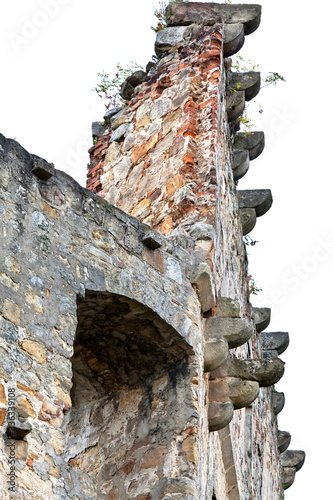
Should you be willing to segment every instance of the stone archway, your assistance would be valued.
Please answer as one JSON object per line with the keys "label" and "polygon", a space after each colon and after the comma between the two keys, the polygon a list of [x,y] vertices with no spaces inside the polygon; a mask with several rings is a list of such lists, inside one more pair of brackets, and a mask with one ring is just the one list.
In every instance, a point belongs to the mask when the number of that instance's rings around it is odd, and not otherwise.
{"label": "stone archway", "polygon": [[178,463],[176,473],[183,475],[189,468],[183,448],[175,441],[195,418],[193,414],[193,402],[188,390],[193,374],[193,368],[189,363],[190,348],[181,336],[152,310],[136,301],[123,296],[106,292],[88,291],[84,300],[77,300],[78,322],[73,359],[73,386],[71,394],[73,405],[66,417],[66,449],[64,457],[68,463],[73,485],[73,492],[81,499],[108,499],[147,498],[163,498],[167,479],[164,469],[177,459]]}

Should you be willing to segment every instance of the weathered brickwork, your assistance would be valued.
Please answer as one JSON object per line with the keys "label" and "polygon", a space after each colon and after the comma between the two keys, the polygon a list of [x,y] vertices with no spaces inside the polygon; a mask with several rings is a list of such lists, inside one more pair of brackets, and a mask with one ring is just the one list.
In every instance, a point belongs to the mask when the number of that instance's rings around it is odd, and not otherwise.
{"label": "weathered brickwork", "polygon": [[176,2],[167,7],[167,27],[156,36],[157,62],[128,78],[121,91],[128,105],[106,112],[104,125],[93,126],[94,138],[86,190],[48,162],[26,152],[19,144],[0,135],[1,186],[0,195],[1,236],[0,255],[0,458],[0,498],[40,499],[107,500],[279,500],[304,462],[304,452],[286,451],[291,435],[279,432],[276,415],[283,407],[283,395],[274,392],[274,384],[283,376],[284,364],[278,357],[288,346],[288,333],[261,333],[269,326],[270,310],[251,308],[247,269],[247,256],[243,238],[273,203],[270,190],[236,191],[237,183],[264,146],[264,133],[237,134],[244,103],[259,92],[260,74],[233,74],[229,57],[241,48],[245,36],[259,27],[260,6]]}

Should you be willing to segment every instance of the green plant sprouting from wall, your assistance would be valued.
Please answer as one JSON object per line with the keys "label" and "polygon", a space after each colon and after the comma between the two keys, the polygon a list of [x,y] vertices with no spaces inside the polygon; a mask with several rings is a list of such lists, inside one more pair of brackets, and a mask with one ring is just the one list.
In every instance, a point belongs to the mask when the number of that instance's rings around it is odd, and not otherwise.
{"label": "green plant sprouting from wall", "polygon": [[[253,63],[249,60],[245,60],[242,56],[238,55],[233,58],[232,63],[232,68],[238,72],[251,72],[259,70],[259,65]],[[285,78],[277,72],[268,72],[266,76],[262,80],[261,89],[271,85],[275,86],[279,82],[286,82]],[[237,119],[242,127],[242,128],[245,133],[250,133],[253,129],[254,125],[252,119],[248,115],[248,103],[246,103],[244,113]],[[259,102],[257,111],[261,114],[264,112],[261,105]],[[235,91],[239,90],[236,87]]]}
{"label": "green plant sprouting from wall", "polygon": [[262,287],[258,286],[255,281],[252,277],[251,275],[248,276],[249,284],[249,294],[257,295],[262,291]]}
{"label": "green plant sprouting from wall", "polygon": [[115,75],[112,77],[107,73],[103,70],[102,72],[98,73],[99,82],[93,90],[99,97],[103,99],[104,104],[107,110],[111,107],[121,106],[125,104],[125,101],[121,98],[120,94],[120,90],[123,83],[126,79],[128,77],[134,72],[138,70],[143,70],[142,66],[140,66],[136,61],[132,61],[125,66],[121,65],[120,62],[117,62]]}

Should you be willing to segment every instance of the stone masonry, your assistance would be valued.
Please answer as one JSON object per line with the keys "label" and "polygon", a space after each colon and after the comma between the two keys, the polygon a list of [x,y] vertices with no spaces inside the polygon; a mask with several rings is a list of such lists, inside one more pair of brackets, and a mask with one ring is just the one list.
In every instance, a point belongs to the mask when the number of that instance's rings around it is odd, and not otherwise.
{"label": "stone masonry", "polygon": [[238,182],[264,148],[263,132],[240,133],[239,119],[246,103],[260,91],[259,73],[233,73],[231,56],[243,47],[244,38],[260,26],[261,6],[171,1],[166,12],[167,27],[156,34],[156,60],[124,81],[121,93],[126,101],[125,107],[108,110],[102,123],[93,125],[93,144],[86,189],[44,160],[29,153],[16,142],[0,135],[1,184],[0,189],[1,242],[0,275],[0,495],[2,499],[143,500],[280,500],[304,462],[305,452],[288,450],[290,433],[278,429],[277,416],[284,406],[284,394],[275,392],[274,385],[283,376],[284,364],[279,357],[289,345],[288,332],[267,332],[271,310],[251,307],[246,248],[243,238],[273,203],[270,189],[238,190]]}

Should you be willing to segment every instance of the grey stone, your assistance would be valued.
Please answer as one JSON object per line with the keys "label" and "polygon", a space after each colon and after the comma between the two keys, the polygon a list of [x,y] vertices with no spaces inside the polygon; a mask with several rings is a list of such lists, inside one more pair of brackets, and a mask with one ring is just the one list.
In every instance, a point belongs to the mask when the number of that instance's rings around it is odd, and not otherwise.
{"label": "grey stone", "polygon": [[211,432],[219,430],[227,426],[231,422],[233,415],[234,408],[231,402],[210,402],[208,406],[208,413],[209,431]]}
{"label": "grey stone", "polygon": [[274,414],[277,415],[283,410],[285,403],[285,397],[284,393],[275,391],[273,391],[272,394],[271,399],[272,397],[272,406]]}
{"label": "grey stone", "polygon": [[234,89],[238,91],[245,91],[245,98],[247,102],[252,99],[259,93],[260,89],[261,81],[260,72],[250,71],[252,72],[242,72],[244,73],[233,72],[231,73],[228,88]]}
{"label": "grey stone", "polygon": [[120,92],[121,97],[125,100],[130,100],[134,94],[135,88],[139,85],[144,81],[146,77],[146,73],[141,70],[137,70],[139,71],[136,71],[125,80],[121,87]]}
{"label": "grey stone", "polygon": [[162,237],[157,233],[153,231],[149,231],[143,235],[142,240],[143,244],[147,247],[153,250],[154,250],[161,247],[163,242]]}
{"label": "grey stone", "polygon": [[205,262],[201,262],[197,267],[192,276],[191,281],[195,288],[196,288],[201,306],[203,312],[206,312],[211,309],[215,306],[215,293],[212,275],[211,269],[209,264]]}
{"label": "grey stone", "polygon": [[190,234],[191,238],[196,241],[197,240],[214,240],[215,238],[215,230],[213,226],[204,222],[197,222],[191,227]]}
{"label": "grey stone", "polygon": [[281,454],[282,453],[285,451],[286,451],[290,444],[291,438],[291,436],[289,432],[285,431],[278,431],[278,439],[277,437],[278,450]]}
{"label": "grey stone", "polygon": [[250,160],[254,160],[256,158],[261,154],[264,149],[265,143],[265,139],[264,132],[259,131],[257,132],[250,132],[242,133],[240,132],[235,135],[234,142],[234,149],[249,150],[249,156]]}
{"label": "grey stone", "polygon": [[183,41],[184,34],[188,31],[187,26],[179,26],[175,27],[170,27],[159,31],[156,36],[155,47],[155,51],[158,56],[165,52],[167,52],[179,43]]}
{"label": "grey stone", "polygon": [[113,132],[113,134],[111,135],[110,142],[116,141],[119,142],[122,142],[127,134],[130,133],[133,127],[132,124],[127,123],[125,123],[121,125]]}
{"label": "grey stone", "polygon": [[100,136],[103,135],[106,129],[102,122],[93,122],[92,125],[92,137],[95,138]]}
{"label": "grey stone", "polygon": [[267,328],[270,322],[271,318],[271,309],[269,308],[253,308],[252,316],[254,320],[256,327],[257,332],[260,333]]}
{"label": "grey stone", "polygon": [[0,317],[0,337],[7,341],[7,342],[14,343],[17,341],[18,335],[17,328],[10,322],[6,320],[1,316]]}
{"label": "grey stone", "polygon": [[231,401],[235,410],[249,406],[258,396],[259,392],[259,384],[255,381],[248,381],[233,377],[227,377],[220,379],[213,379],[209,380],[209,402],[226,402]]}
{"label": "grey stone", "polygon": [[214,370],[218,368],[224,362],[228,355],[229,349],[227,341],[223,339],[215,339],[207,341],[205,345],[204,358],[204,371],[209,372]]}
{"label": "grey stone", "polygon": [[229,57],[237,53],[242,47],[244,43],[245,38],[244,37],[244,25],[241,23],[237,23],[233,24],[226,24],[224,27],[224,34],[223,51],[224,57]]}
{"label": "grey stone", "polygon": [[257,381],[261,387],[267,387],[274,384],[280,380],[284,373],[284,363],[279,359],[266,360],[256,359],[246,359],[228,358],[219,368],[212,373],[215,378],[232,377],[240,378],[247,380]]}
{"label": "grey stone", "polygon": [[135,88],[126,80],[124,81],[122,85],[120,91],[120,96],[126,101],[130,100],[132,97],[135,91]]}
{"label": "grey stone", "polygon": [[229,90],[226,95],[226,108],[228,116],[228,122],[232,121],[237,120],[237,118],[241,116],[244,111],[245,107],[245,91],[239,91]]}
{"label": "grey stone", "polygon": [[267,332],[263,332],[260,336],[262,343],[263,349],[268,350],[272,350],[277,351],[278,354],[282,354],[287,348],[289,344],[289,334],[286,332],[277,332],[271,333]]}
{"label": "grey stone", "polygon": [[294,482],[296,473],[296,469],[293,467],[282,467],[281,470],[281,479],[282,485],[284,490],[288,489]]}
{"label": "grey stone", "polygon": [[239,318],[226,318],[215,316],[206,319],[205,328],[205,339],[219,339],[224,338],[228,343],[230,348],[234,348],[244,344],[252,336],[253,328],[247,320]]}
{"label": "grey stone", "polygon": [[234,179],[236,181],[240,179],[246,174],[248,170],[250,165],[249,152],[246,150],[234,150],[233,152],[232,163],[232,167]]}
{"label": "grey stone", "polygon": [[241,317],[240,312],[240,304],[239,300],[226,297],[217,297],[217,301],[215,313],[215,316],[217,316],[225,318],[239,318]]}
{"label": "grey stone", "polygon": [[257,217],[264,215],[271,207],[273,201],[271,191],[268,189],[262,189],[258,190],[241,190],[237,191],[238,203],[240,209],[247,208],[254,208],[256,212]]}
{"label": "grey stone", "polygon": [[107,111],[104,115],[104,117],[103,117],[106,122],[109,122],[111,118],[112,118],[125,108],[122,107],[120,106],[116,107],[114,107],[107,110]]}
{"label": "grey stone", "polygon": [[250,34],[256,30],[260,24],[261,14],[261,5],[224,4],[193,2],[188,3],[182,2],[170,2],[166,10],[166,20],[168,26],[180,26],[189,25],[193,23],[201,23],[205,25],[213,25],[222,21],[227,24],[243,23],[244,27],[244,31],[246,35]]}
{"label": "grey stone", "polygon": [[14,369],[14,363],[11,356],[6,350],[1,347],[0,348],[0,378],[2,378],[6,381],[8,381]]}
{"label": "grey stone", "polygon": [[13,439],[21,440],[28,434],[32,431],[32,427],[30,423],[26,421],[23,422],[16,419],[15,425],[11,425],[7,427],[7,431],[6,432],[7,436]]}
{"label": "grey stone", "polygon": [[240,215],[242,227],[242,232],[244,236],[248,234],[252,231],[256,224],[256,213],[255,209],[251,208],[242,208],[244,209],[240,209]]}
{"label": "grey stone", "polygon": [[32,173],[38,177],[44,180],[47,180],[53,176],[55,172],[55,169],[54,164],[52,164],[41,158],[35,155],[31,155],[32,163]]}
{"label": "grey stone", "polygon": [[284,467],[293,467],[298,471],[301,469],[304,464],[305,460],[305,456],[306,456],[304,451],[297,450],[297,451],[292,450],[288,450],[280,454],[280,462],[283,468]]}

